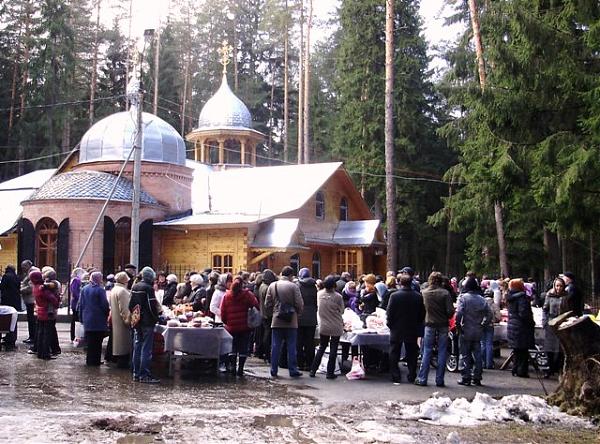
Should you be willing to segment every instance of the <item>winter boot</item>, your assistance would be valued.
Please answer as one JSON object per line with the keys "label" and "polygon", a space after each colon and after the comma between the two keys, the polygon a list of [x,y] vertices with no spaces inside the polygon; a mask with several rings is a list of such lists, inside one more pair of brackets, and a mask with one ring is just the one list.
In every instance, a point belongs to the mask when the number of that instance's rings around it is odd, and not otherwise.
{"label": "winter boot", "polygon": [[240,355],[238,364],[237,375],[240,376],[244,376],[244,367],[246,360],[246,356],[242,356]]}
{"label": "winter boot", "polygon": [[229,354],[228,357],[226,364],[227,372],[228,373],[232,375],[236,375],[236,358],[237,358],[236,354]]}

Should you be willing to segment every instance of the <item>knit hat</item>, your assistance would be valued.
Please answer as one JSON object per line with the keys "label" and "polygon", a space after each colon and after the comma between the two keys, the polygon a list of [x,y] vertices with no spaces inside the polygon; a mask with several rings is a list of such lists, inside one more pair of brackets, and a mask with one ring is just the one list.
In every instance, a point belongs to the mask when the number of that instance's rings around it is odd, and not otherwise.
{"label": "knit hat", "polygon": [[169,274],[166,278],[167,282],[170,283],[177,283],[178,281],[178,279],[176,275],[174,274]]}
{"label": "knit hat", "polygon": [[307,268],[301,268],[298,274],[298,278],[301,279],[309,278],[310,276],[310,270]]}
{"label": "knit hat", "polygon": [[98,271],[93,271],[90,276],[90,280],[93,284],[100,285],[102,284],[102,281],[103,277],[102,273]]}
{"label": "knit hat", "polygon": [[147,266],[141,270],[142,279],[147,282],[151,283],[155,280],[156,276],[156,274],[152,268]]}
{"label": "knit hat", "polygon": [[470,276],[463,284],[463,291],[466,292],[479,292],[480,290],[479,284],[478,284],[476,279],[471,277]]}
{"label": "knit hat", "polygon": [[56,278],[56,272],[53,267],[48,266],[46,266],[42,268],[42,274],[44,279],[53,280],[57,279]]}
{"label": "knit hat", "polygon": [[38,270],[34,271],[31,271],[28,276],[29,276],[30,281],[34,284],[42,284],[43,282],[43,280],[42,273]]}
{"label": "knit hat", "polygon": [[115,275],[115,280],[117,283],[126,285],[129,281],[130,279],[127,273],[123,271],[121,271]]}

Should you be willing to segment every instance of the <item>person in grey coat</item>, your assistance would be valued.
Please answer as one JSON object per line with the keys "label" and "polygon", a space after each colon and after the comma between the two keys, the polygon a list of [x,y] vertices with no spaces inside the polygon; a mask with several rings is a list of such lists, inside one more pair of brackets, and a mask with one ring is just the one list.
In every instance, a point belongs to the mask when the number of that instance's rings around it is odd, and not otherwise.
{"label": "person in grey coat", "polygon": [[493,314],[487,302],[481,295],[481,290],[475,278],[469,277],[463,284],[463,289],[464,293],[459,297],[456,318],[456,324],[460,330],[459,341],[459,347],[464,366],[462,372],[462,377],[457,384],[468,386],[472,383],[477,386],[481,386],[482,372],[481,347],[480,342],[483,335],[484,326],[493,318]]}
{"label": "person in grey coat", "polygon": [[565,290],[566,284],[562,278],[556,278],[553,283],[553,288],[547,292],[543,307],[543,311],[542,324],[545,330],[544,349],[548,357],[549,368],[544,372],[544,377],[548,378],[559,371],[563,357],[561,351],[559,340],[553,330],[548,324],[550,320],[561,314],[561,306],[564,298],[567,294]]}
{"label": "person in grey coat", "polygon": [[284,340],[287,344],[288,364],[289,376],[294,377],[302,376],[297,365],[296,347],[298,323],[298,318],[302,313],[304,306],[303,300],[298,286],[291,281],[295,271],[289,265],[282,268],[280,279],[269,286],[266,294],[264,307],[268,317],[272,313],[271,377],[277,378],[279,358]]}
{"label": "person in grey coat", "polygon": [[312,364],[309,376],[315,377],[327,346],[329,345],[330,349],[327,367],[327,379],[332,379],[336,378],[335,371],[335,366],[339,341],[342,334],[344,325],[342,315],[344,311],[344,304],[342,296],[336,291],[336,281],[334,275],[328,275],[323,282],[325,289],[320,290],[317,295],[318,303],[318,313],[320,341],[318,350]]}

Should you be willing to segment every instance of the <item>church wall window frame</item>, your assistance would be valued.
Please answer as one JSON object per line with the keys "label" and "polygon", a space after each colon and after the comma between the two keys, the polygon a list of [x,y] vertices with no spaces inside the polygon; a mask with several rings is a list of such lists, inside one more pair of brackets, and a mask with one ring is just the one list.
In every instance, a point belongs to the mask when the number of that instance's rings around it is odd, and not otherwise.
{"label": "church wall window frame", "polygon": [[347,221],[348,219],[348,202],[346,197],[342,197],[340,201],[340,221]]}
{"label": "church wall window frame", "polygon": [[51,217],[43,217],[36,225],[35,233],[36,245],[35,251],[36,253],[36,259],[35,263],[41,268],[45,266],[56,268],[57,262],[58,238],[58,225]]}
{"label": "church wall window frame", "polygon": [[325,197],[323,191],[319,190],[315,195],[315,216],[317,220],[324,220],[325,218]]}
{"label": "church wall window frame", "polygon": [[300,269],[300,256],[297,252],[291,256],[290,257],[289,262],[289,266],[293,268],[294,270],[294,276],[298,276],[298,273]]}
{"label": "church wall window frame", "polygon": [[123,268],[125,264],[130,263],[131,239],[131,217],[120,217],[114,225],[114,237],[115,241],[114,254],[114,258],[115,270],[119,270]]}
{"label": "church wall window frame", "polygon": [[339,275],[343,272],[348,272],[355,278],[357,277],[358,267],[358,250],[351,250],[341,249],[336,252],[336,270]]}
{"label": "church wall window frame", "polygon": [[316,279],[320,278],[321,276],[321,257],[320,252],[316,251],[313,253],[312,260],[312,276]]}
{"label": "church wall window frame", "polygon": [[229,273],[233,274],[234,270],[234,259],[233,261],[234,254],[231,252],[217,252],[211,254],[211,262],[213,271],[217,271],[221,274],[225,273]]}

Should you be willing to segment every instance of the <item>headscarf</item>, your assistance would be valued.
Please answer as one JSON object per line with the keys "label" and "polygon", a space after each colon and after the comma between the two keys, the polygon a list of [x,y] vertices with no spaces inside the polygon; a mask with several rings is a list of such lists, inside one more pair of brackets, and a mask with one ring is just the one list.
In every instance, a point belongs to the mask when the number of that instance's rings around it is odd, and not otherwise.
{"label": "headscarf", "polygon": [[176,275],[174,274],[170,274],[166,277],[166,281],[169,283],[177,283],[178,281],[178,279]]}
{"label": "headscarf", "polygon": [[72,279],[77,278],[81,279],[81,278],[85,272],[85,271],[83,268],[77,267],[75,268],[74,268],[71,274],[71,277]]}
{"label": "headscarf", "polygon": [[310,270],[307,268],[301,268],[298,274],[298,278],[301,279],[309,278],[310,276]]}
{"label": "headscarf", "polygon": [[126,286],[130,279],[128,274],[126,272],[122,271],[115,275],[115,282]]}
{"label": "headscarf", "polygon": [[102,281],[103,277],[102,273],[98,271],[95,271],[91,273],[90,278],[92,285],[102,285]]}

